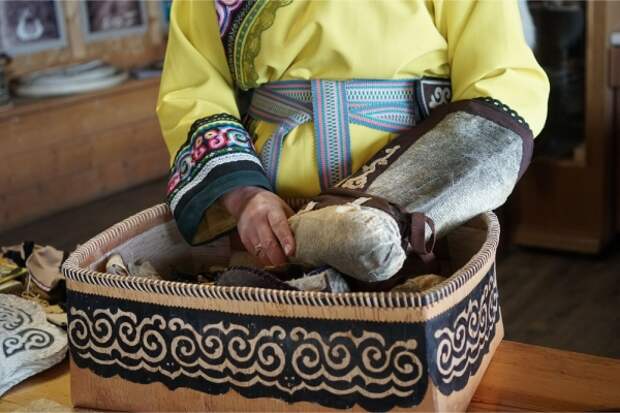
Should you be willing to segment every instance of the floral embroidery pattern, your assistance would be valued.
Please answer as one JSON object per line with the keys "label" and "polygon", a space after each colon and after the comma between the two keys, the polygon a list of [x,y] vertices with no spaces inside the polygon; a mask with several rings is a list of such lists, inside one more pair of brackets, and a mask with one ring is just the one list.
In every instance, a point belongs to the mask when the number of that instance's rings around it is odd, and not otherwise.
{"label": "floral embroidery pattern", "polygon": [[170,176],[167,189],[167,195],[169,200],[173,199],[180,188],[190,183],[205,165],[219,156],[234,153],[244,153],[255,154],[251,139],[247,132],[237,119],[228,115],[220,114],[196,122],[191,128],[188,141],[180,148],[170,172]]}
{"label": "floral embroidery pattern", "polygon": [[231,23],[234,16],[234,12],[244,3],[243,0],[216,0],[215,3],[216,11],[218,19],[218,23],[220,30],[220,36],[223,36],[229,28]]}

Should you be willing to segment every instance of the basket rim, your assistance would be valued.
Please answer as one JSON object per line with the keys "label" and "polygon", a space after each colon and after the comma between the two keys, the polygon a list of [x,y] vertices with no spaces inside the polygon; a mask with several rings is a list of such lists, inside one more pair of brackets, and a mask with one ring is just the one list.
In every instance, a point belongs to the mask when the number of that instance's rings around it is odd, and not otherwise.
{"label": "basket rim", "polygon": [[423,292],[356,292],[338,293],[303,291],[290,291],[250,287],[232,287],[195,284],[178,281],[158,280],[111,274],[88,269],[80,266],[86,259],[96,251],[105,251],[109,242],[130,232],[137,226],[157,220],[166,223],[173,220],[169,207],[162,203],[144,210],[108,228],[76,248],[62,265],[62,271],[68,280],[108,287],[126,289],[159,294],[200,298],[226,299],[240,301],[255,301],[266,303],[313,306],[360,306],[378,308],[417,308],[431,305],[451,295],[489,263],[494,260],[499,241],[499,222],[493,211],[479,214],[486,226],[486,237],[480,249],[470,258],[468,262],[455,272],[445,281]]}

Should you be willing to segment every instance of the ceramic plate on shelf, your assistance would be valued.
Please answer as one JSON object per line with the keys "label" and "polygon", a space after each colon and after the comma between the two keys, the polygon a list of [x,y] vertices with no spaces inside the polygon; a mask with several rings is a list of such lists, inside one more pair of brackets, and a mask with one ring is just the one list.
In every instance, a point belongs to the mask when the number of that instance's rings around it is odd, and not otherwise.
{"label": "ceramic plate on shelf", "polygon": [[119,70],[113,66],[105,65],[86,71],[69,74],[70,73],[59,73],[40,75],[28,81],[22,81],[19,83],[30,85],[34,84],[41,85],[55,84],[58,85],[77,82],[91,81],[100,79],[104,79],[115,75]]}
{"label": "ceramic plate on shelf", "polygon": [[37,71],[20,77],[20,82],[25,83],[31,83],[43,78],[63,76],[71,76],[95,70],[108,65],[100,60],[93,60],[88,62],[66,66],[58,67],[54,67]]}
{"label": "ceramic plate on shelf", "polygon": [[116,72],[110,76],[102,77],[97,77],[89,79],[82,79],[77,81],[69,77],[67,81],[61,81],[57,79],[50,81],[36,81],[32,83],[24,83],[20,84],[16,87],[15,91],[18,96],[36,98],[69,95],[79,93],[83,93],[105,89],[119,84],[126,80],[129,75],[125,72]]}

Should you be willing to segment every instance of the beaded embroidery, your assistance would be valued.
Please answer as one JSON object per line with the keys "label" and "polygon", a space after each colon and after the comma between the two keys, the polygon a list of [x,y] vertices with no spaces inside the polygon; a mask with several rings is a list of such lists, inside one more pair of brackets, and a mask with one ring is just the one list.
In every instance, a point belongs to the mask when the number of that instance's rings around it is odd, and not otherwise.
{"label": "beaded embroidery", "polygon": [[251,139],[247,132],[238,120],[230,115],[219,114],[210,117],[198,120],[192,126],[188,134],[189,138],[179,150],[170,171],[170,176],[167,189],[167,198],[173,208],[181,194],[182,189],[196,184],[203,179],[196,179],[200,171],[208,167],[212,163],[221,164],[219,158],[224,158],[229,162],[233,162],[242,158],[247,160],[248,156],[258,159],[255,154]]}

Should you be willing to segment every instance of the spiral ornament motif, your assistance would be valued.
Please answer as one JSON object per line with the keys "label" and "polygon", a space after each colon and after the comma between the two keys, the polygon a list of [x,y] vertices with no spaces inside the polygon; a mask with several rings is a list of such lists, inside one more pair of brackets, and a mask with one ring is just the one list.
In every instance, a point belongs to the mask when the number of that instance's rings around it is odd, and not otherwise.
{"label": "spiral ornament motif", "polygon": [[73,359],[79,367],[88,368],[103,377],[120,376],[129,381],[143,383],[159,381],[171,389],[185,387],[213,394],[221,394],[233,389],[245,397],[275,397],[289,402],[310,401],[336,408],[347,408],[357,404],[369,410],[381,409],[386,406],[411,406],[419,403],[426,392],[428,375],[424,361],[423,329],[421,325],[400,325],[390,328],[382,323],[360,323],[343,320],[323,320],[234,315],[220,312],[173,308],[159,305],[145,305],[98,296],[94,306],[92,296],[71,291],[68,332]]}
{"label": "spiral ornament motif", "polygon": [[158,381],[171,389],[188,388],[219,396],[233,390],[247,398],[270,397],[293,403],[305,401],[343,410],[357,405],[372,411],[417,406],[426,394],[430,380],[445,395],[463,388],[471,376],[477,372],[493,338],[500,317],[494,269],[491,269],[465,298],[426,322],[393,322],[285,317],[278,314],[244,315],[221,311],[180,308],[156,304],[148,304],[70,291],[69,325],[68,330],[73,360],[80,368],[87,368],[102,377],[119,376],[128,381],[146,384]]}
{"label": "spiral ornament motif", "polygon": [[492,270],[474,290],[467,299],[451,310],[453,317],[447,322],[438,323],[430,322],[432,334],[434,353],[429,361],[434,382],[444,394],[448,395],[454,391],[464,388],[468,381],[470,376],[477,372],[483,358],[489,351],[490,343],[495,336],[497,324],[501,317],[499,309],[498,294],[494,270]]}

